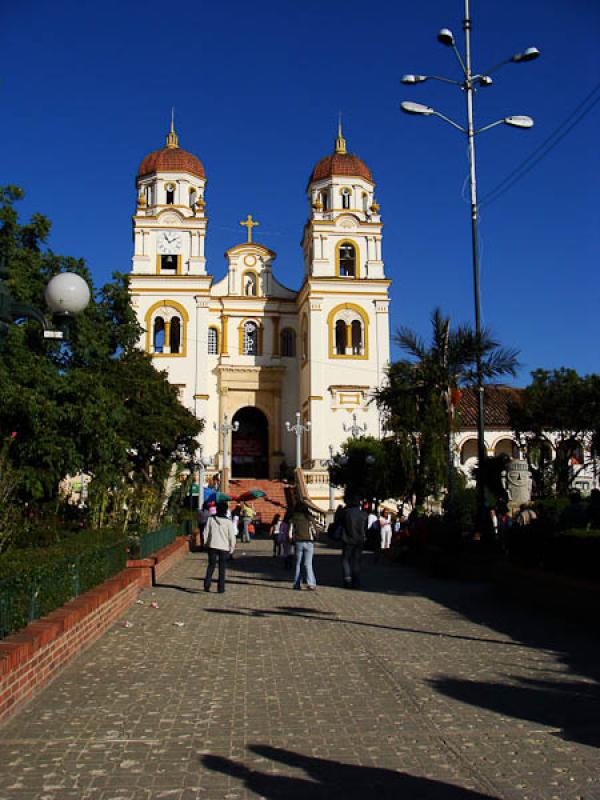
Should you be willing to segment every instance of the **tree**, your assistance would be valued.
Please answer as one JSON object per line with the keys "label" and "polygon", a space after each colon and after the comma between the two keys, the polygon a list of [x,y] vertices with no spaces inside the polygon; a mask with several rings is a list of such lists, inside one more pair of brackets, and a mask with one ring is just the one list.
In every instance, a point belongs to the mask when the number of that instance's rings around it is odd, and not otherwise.
{"label": "tree", "polygon": [[[17,497],[22,506],[58,504],[58,484],[65,475],[85,471],[93,476],[90,509],[93,523],[97,525],[139,517],[141,506],[147,507],[150,495],[153,516],[164,505],[163,488],[178,447],[192,453],[203,423],[179,403],[176,387],[170,386],[165,373],[155,370],[149,357],[136,348],[141,330],[131,306],[126,276],[115,272],[112,281],[99,290],[87,309],[71,322],[65,343],[44,341],[40,328],[30,321],[10,326],[0,357],[0,442],[12,437],[11,447],[6,451],[12,475],[18,475]],[[14,205],[23,195],[15,186],[0,191],[0,264],[7,266],[9,290],[16,299],[42,309],[44,286],[53,275],[67,269],[80,273],[93,289],[91,277],[83,261],[55,255],[45,246],[51,227],[47,218],[35,214],[28,225],[20,225]]]}
{"label": "tree", "polygon": [[[598,457],[600,422],[600,376],[592,374],[581,378],[575,370],[564,368],[550,371],[541,369],[532,372],[532,381],[522,394],[519,403],[515,403],[510,410],[510,419],[520,445],[525,454],[533,475],[536,492],[539,496],[547,496],[555,488],[558,495],[567,495],[574,479]],[[554,450],[554,460],[552,456],[551,444]],[[590,454],[586,462],[585,457],[586,452]]]}
{"label": "tree", "polygon": [[378,501],[395,494],[393,486],[390,479],[393,475],[390,462],[391,452],[385,442],[370,436],[365,436],[358,438],[351,438],[341,445],[341,453],[334,458],[334,465],[330,468],[332,481],[335,485],[345,487],[346,495],[365,500],[374,500]]}
{"label": "tree", "polygon": [[427,495],[438,496],[443,486],[447,485],[454,421],[452,400],[456,389],[476,384],[477,376],[476,359],[478,348],[481,353],[482,373],[484,380],[491,381],[503,375],[516,375],[518,351],[501,347],[488,330],[483,329],[479,342],[474,331],[468,325],[460,325],[452,331],[449,318],[443,316],[438,307],[431,316],[432,330],[431,344],[427,345],[419,335],[405,327],[399,329],[394,338],[395,342],[409,357],[389,364],[385,384],[377,391],[376,400],[386,418],[386,426],[395,444],[397,456],[394,463],[397,484],[404,486],[406,494],[412,494],[417,505],[421,505]]}

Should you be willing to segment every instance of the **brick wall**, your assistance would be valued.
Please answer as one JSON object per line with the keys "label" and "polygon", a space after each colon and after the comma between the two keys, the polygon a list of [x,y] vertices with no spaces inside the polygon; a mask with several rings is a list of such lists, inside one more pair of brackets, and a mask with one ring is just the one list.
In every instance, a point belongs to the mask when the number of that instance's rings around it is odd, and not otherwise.
{"label": "brick wall", "polygon": [[188,539],[179,536],[175,541],[148,559],[128,562],[128,568],[112,578],[0,642],[0,722],[5,721],[46,684],[74,657],[104,633],[110,626],[136,599],[141,589],[155,583],[178,561],[188,552]]}

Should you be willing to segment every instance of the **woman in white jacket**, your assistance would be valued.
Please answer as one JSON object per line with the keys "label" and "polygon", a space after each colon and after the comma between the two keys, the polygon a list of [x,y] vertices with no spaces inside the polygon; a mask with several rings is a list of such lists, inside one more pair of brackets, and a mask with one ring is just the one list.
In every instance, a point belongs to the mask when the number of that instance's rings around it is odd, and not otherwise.
{"label": "woman in white jacket", "polygon": [[216,507],[217,511],[216,516],[209,517],[204,532],[205,547],[208,551],[208,562],[206,574],[204,581],[204,588],[207,593],[210,589],[213,574],[218,561],[219,566],[218,577],[218,593],[225,593],[225,585],[226,561],[229,554],[233,554],[236,542],[236,536],[232,521],[227,518],[228,504],[224,501],[219,501]]}

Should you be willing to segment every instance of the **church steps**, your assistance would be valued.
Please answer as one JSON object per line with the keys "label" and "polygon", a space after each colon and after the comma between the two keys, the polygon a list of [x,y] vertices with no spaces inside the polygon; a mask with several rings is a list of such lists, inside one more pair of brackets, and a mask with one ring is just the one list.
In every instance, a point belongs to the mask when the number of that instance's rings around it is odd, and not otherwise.
{"label": "church steps", "polygon": [[265,525],[269,525],[276,513],[283,517],[288,508],[294,486],[283,481],[262,479],[242,478],[229,480],[229,493],[234,499],[252,489],[259,489],[266,493],[265,497],[258,498],[252,501],[257,517],[257,521]]}

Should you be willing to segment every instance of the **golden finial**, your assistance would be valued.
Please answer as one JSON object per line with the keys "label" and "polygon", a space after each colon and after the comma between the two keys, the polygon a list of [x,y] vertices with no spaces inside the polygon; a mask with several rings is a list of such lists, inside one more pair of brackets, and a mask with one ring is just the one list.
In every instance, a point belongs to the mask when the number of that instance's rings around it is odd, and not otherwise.
{"label": "golden finial", "polygon": [[248,243],[252,243],[252,228],[259,225],[259,222],[253,220],[252,216],[249,214],[246,220],[240,222],[240,225],[247,228],[248,238]]}
{"label": "golden finial", "polygon": [[174,106],[172,109],[171,122],[171,126],[170,131],[166,138],[166,146],[169,148],[178,148],[178,137],[175,132],[174,125]]}
{"label": "golden finial", "polygon": [[138,196],[138,207],[142,207],[142,208],[146,206],[146,200],[144,195],[143,190],[141,190]]}
{"label": "golden finial", "polygon": [[342,133],[342,117],[340,111],[338,122],[338,135],[336,139],[335,146],[335,152],[339,154],[346,154],[347,150],[346,145],[346,141]]}
{"label": "golden finial", "polygon": [[380,209],[380,207],[378,203],[374,200],[371,206],[371,210],[373,213],[374,214],[378,214]]}
{"label": "golden finial", "polygon": [[319,196],[316,200],[313,204],[313,209],[314,209],[319,212],[323,210],[323,204]]}

